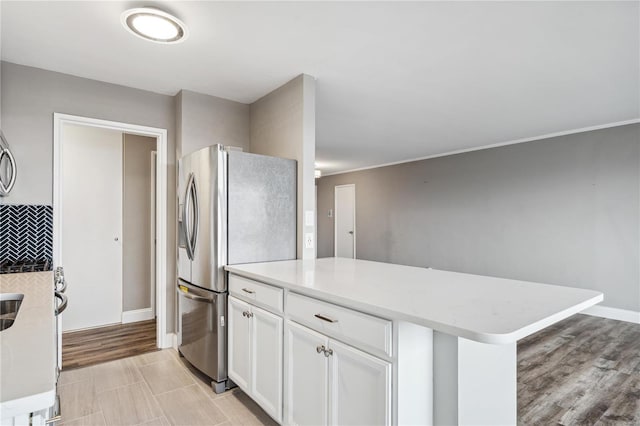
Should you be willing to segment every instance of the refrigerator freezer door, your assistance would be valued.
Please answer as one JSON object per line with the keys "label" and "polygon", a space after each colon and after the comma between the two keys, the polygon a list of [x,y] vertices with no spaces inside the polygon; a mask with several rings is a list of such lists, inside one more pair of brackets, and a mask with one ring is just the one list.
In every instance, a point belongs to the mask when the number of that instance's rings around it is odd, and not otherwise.
{"label": "refrigerator freezer door", "polygon": [[226,362],[226,323],[227,293],[217,293],[192,286],[179,279],[177,287],[179,308],[178,326],[179,332],[179,350],[190,363],[217,382],[221,382],[227,379]]}
{"label": "refrigerator freezer door", "polygon": [[296,161],[236,151],[229,151],[228,159],[228,264],[233,264],[296,259]]}

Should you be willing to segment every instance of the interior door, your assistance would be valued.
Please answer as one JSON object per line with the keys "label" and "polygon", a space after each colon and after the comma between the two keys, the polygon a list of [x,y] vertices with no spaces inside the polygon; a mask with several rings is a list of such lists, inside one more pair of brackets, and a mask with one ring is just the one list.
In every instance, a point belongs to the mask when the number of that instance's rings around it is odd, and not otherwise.
{"label": "interior door", "polygon": [[252,331],[252,357],[253,371],[251,383],[251,392],[254,398],[268,414],[281,423],[282,405],[282,374],[283,322],[282,318],[256,307],[252,305],[252,315],[251,319]]}
{"label": "interior door", "polygon": [[329,345],[333,352],[329,359],[329,367],[330,375],[329,384],[330,390],[329,423],[333,425],[352,425],[356,424],[369,425],[391,425],[391,364],[344,344],[331,340]]}
{"label": "interior door", "polygon": [[335,186],[335,257],[355,258],[355,185],[351,184],[347,185]]}
{"label": "interior door", "polygon": [[122,132],[81,125],[63,125],[62,146],[61,241],[62,245],[60,264],[64,266],[66,279],[69,284],[67,291],[69,303],[63,324],[64,331],[94,327],[121,322],[122,316],[122,171]]}
{"label": "interior door", "polygon": [[328,359],[319,348],[328,346],[328,338],[307,328],[287,320],[286,331],[286,353],[287,365],[286,369],[285,424],[298,425],[327,425],[328,405]]}
{"label": "interior door", "polygon": [[228,330],[228,373],[230,378],[241,388],[247,392],[250,392],[251,378],[251,324],[250,317],[246,314],[250,312],[250,305],[229,295]]}

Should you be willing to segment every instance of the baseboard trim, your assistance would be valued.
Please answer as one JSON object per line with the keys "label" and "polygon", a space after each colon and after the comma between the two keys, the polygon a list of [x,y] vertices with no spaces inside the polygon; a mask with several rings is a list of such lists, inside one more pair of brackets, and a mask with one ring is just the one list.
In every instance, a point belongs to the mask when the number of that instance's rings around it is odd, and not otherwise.
{"label": "baseboard trim", "polygon": [[605,306],[596,305],[589,308],[581,312],[588,315],[611,319],[623,321],[638,324],[640,324],[640,312],[635,311],[609,307]]}
{"label": "baseboard trim", "polygon": [[124,311],[122,313],[122,323],[124,324],[141,321],[150,320],[154,318],[154,315],[151,307],[147,308],[139,309],[136,310]]}
{"label": "baseboard trim", "polygon": [[177,337],[176,333],[166,333],[161,337],[161,341],[157,341],[157,347],[160,349],[166,349],[170,348],[175,349],[178,347],[176,345]]}

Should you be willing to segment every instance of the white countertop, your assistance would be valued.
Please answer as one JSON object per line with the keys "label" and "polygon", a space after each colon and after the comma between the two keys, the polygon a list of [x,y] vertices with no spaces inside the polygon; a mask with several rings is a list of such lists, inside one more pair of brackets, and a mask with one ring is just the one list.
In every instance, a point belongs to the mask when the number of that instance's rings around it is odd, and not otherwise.
{"label": "white countertop", "polygon": [[54,404],[55,396],[55,376],[56,354],[53,278],[53,272],[36,272],[32,273],[0,274],[0,293],[20,293],[25,295],[14,323],[11,327],[0,332],[0,418],[7,418],[47,408]]}
{"label": "white countertop", "polygon": [[226,271],[281,287],[306,295],[386,318],[416,323],[441,332],[480,342],[496,344],[512,343],[602,301],[604,295],[597,291],[437,270],[342,258],[283,261],[225,266]]}

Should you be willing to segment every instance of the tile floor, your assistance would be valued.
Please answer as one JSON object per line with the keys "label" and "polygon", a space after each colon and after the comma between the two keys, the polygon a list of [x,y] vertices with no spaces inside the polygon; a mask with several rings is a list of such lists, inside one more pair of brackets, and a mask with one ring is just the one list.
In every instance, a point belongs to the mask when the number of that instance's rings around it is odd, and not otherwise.
{"label": "tile floor", "polygon": [[82,368],[61,372],[59,389],[63,419],[59,426],[166,425],[209,425],[277,425],[268,415],[244,393],[237,388],[219,395],[215,394],[204,376],[193,368],[172,348]]}

